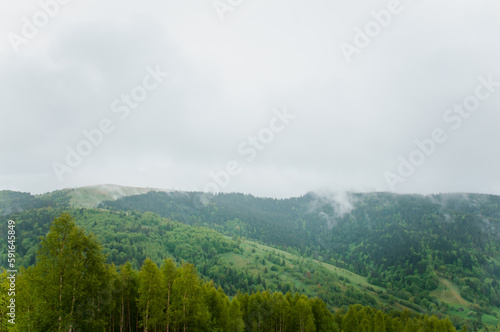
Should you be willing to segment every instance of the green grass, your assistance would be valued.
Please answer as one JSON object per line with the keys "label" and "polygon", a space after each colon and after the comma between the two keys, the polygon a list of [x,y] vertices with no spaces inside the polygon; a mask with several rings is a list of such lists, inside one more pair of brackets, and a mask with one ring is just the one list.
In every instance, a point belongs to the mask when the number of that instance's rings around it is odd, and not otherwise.
{"label": "green grass", "polygon": [[[317,269],[321,269],[321,265],[327,273],[327,278],[323,281],[326,283],[337,283],[344,291],[350,284],[357,290],[363,293],[368,293],[375,298],[382,304],[389,305],[386,301],[380,298],[376,292],[365,288],[371,287],[375,290],[382,291],[386,291],[382,288],[371,284],[364,277],[344,269],[328,264],[303,258],[294,254],[250,241],[244,240],[240,246],[243,250],[243,253],[239,254],[233,252],[221,254],[221,257],[238,269],[245,269],[256,277],[260,274],[261,278],[265,280],[267,285],[270,290],[276,290],[276,281],[273,277],[277,275],[282,285],[287,282],[293,284],[295,288],[309,295],[314,296],[319,286],[308,281],[304,274],[300,273],[293,268],[302,261],[307,262]],[[280,261],[285,260],[285,267],[280,264],[276,264],[266,259],[269,253],[279,256]],[[270,271],[273,266],[279,271]],[[265,259],[265,264],[261,264],[263,259]],[[267,273],[264,272],[267,267]]]}
{"label": "green grass", "polygon": [[[367,280],[367,278],[359,275],[347,270],[327,263],[321,262],[314,260],[319,264],[320,264],[328,270],[334,273],[340,277],[348,278],[352,284],[359,285],[363,287],[372,287],[378,290],[384,290],[383,288],[375,285],[370,284]],[[255,248],[257,254],[258,251],[261,256],[266,253],[270,251],[274,251],[278,254],[285,256],[285,260],[291,261],[299,259],[299,256],[282,250],[277,249],[267,246],[256,243],[251,241],[245,240],[245,243],[247,247]]]}
{"label": "green grass", "polygon": [[[475,319],[471,314],[470,310],[463,308],[466,310],[462,311],[457,311],[458,307],[448,310],[447,313],[450,316],[454,316],[459,317],[463,319]],[[481,318],[483,323],[490,325],[496,326],[499,322],[499,319],[496,317],[491,315],[484,314]]]}
{"label": "green grass", "polygon": [[483,323],[496,326],[499,323],[499,319],[493,316],[484,314],[486,315],[481,316],[483,317],[482,318]]}
{"label": "green grass", "polygon": [[[444,278],[440,278],[439,283],[439,287],[435,290],[431,292],[431,295],[436,297],[440,300],[446,302],[451,308],[446,312],[450,316],[454,316],[459,317],[463,319],[472,319],[471,314],[471,303],[461,297],[458,286],[457,286],[452,282]],[[499,319],[494,316],[500,316],[500,308],[492,308],[493,315],[484,314],[482,317],[482,322],[486,324],[495,326],[499,323]],[[463,311],[458,311],[459,308],[463,308]]]}
{"label": "green grass", "polygon": [[[271,250],[281,254],[284,253],[284,257],[285,261],[288,266],[293,266],[292,260],[297,258],[295,255],[277,250],[270,247],[263,246],[253,242],[245,241],[241,244],[244,252],[243,254],[229,253],[222,254],[221,256],[236,267],[240,269],[248,269],[248,271],[256,277],[260,274],[263,279],[266,279],[267,284],[274,284],[270,277],[274,273],[278,272],[271,271],[271,267],[275,266],[281,271],[281,266],[275,264],[265,259],[265,265],[262,264],[262,259],[264,259]],[[305,285],[287,272],[283,272],[279,271],[280,282],[284,283],[288,281],[298,288],[305,288]],[[265,271],[266,267],[268,271],[266,275]],[[256,252],[252,252],[253,249]]]}
{"label": "green grass", "polygon": [[462,307],[466,310],[470,305],[471,303],[461,297],[459,289],[454,283],[444,278],[439,278],[439,284],[438,288],[432,291],[431,295],[448,304],[452,306],[457,308]]}
{"label": "green grass", "polygon": [[381,291],[385,291],[385,289],[379,286],[373,285],[368,282],[366,277],[361,276],[345,269],[329,264],[322,262],[315,261],[317,262],[326,268],[326,269],[335,273],[339,276],[341,276],[348,279],[354,284],[363,287],[371,287],[374,289]]}

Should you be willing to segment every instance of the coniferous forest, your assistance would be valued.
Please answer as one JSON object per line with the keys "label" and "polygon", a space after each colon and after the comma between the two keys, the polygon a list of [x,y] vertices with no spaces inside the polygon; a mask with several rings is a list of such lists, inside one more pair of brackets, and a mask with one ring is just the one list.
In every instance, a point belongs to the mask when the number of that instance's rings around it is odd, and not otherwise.
{"label": "coniferous forest", "polygon": [[[169,258],[164,259],[160,267],[149,258],[145,260],[139,271],[133,269],[129,262],[117,267],[113,264],[108,264],[100,246],[93,235],[88,235],[75,225],[70,215],[64,214],[54,220],[47,234],[42,240],[36,258],[36,264],[23,271],[18,281],[19,288],[17,315],[18,322],[13,330],[22,331],[261,331],[415,331],[423,329],[427,331],[456,331],[449,319],[440,320],[435,316],[412,314],[408,311],[387,313],[357,304],[332,314],[322,300],[295,293],[268,292],[240,293],[231,299],[211,282],[204,282],[199,278],[193,265],[186,262],[178,266]],[[4,288],[7,279],[4,271],[2,278]]]}
{"label": "coniferous forest", "polygon": [[[16,192],[0,192],[0,228],[7,230],[8,219],[16,221],[16,264],[19,268],[16,283],[16,325],[7,324],[8,272],[1,273],[0,330],[11,331],[404,331],[497,331],[500,264],[498,243],[499,199],[494,196],[443,196],[427,197],[387,194],[351,195],[348,203],[311,194],[290,200],[263,199],[247,195],[233,194],[207,196],[196,193],[152,193],[107,200],[100,193],[97,199],[90,189],[76,189],[35,196]],[[7,266],[7,245],[2,242],[0,256],[2,266]]]}

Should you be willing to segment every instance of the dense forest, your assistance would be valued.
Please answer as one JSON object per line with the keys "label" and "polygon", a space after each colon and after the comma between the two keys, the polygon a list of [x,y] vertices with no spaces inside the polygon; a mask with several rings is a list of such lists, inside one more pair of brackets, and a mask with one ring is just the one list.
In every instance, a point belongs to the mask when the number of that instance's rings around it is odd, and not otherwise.
{"label": "dense forest", "polygon": [[171,258],[165,258],[160,267],[147,257],[138,272],[127,262],[117,268],[114,264],[107,264],[101,246],[92,234],[87,234],[75,224],[70,215],[64,214],[54,220],[46,236],[42,239],[36,255],[36,263],[21,272],[17,280],[17,323],[13,326],[6,323],[5,315],[8,284],[5,269],[1,276],[2,328],[11,331],[223,331],[347,331],[456,331],[449,319],[440,320],[435,316],[423,316],[406,311],[386,313],[372,308],[355,305],[332,314],[323,301],[295,293],[267,292],[239,293],[230,300],[220,288],[216,288],[212,281],[205,282],[197,276],[194,265],[185,263],[177,266]]}
{"label": "dense forest", "polygon": [[[125,269],[138,278],[146,265],[159,271],[168,263],[180,271],[189,265],[203,289],[213,288],[231,302],[238,299],[244,329],[260,331],[278,330],[269,328],[274,297],[282,296],[292,308],[301,297],[310,303],[316,331],[327,331],[316,317],[313,303],[320,303],[335,320],[330,330],[349,330],[341,323],[348,313],[369,312],[367,322],[372,322],[377,314],[403,320],[399,323],[386,321],[387,331],[419,331],[419,326],[429,326],[426,320],[450,321],[459,331],[464,324],[471,330],[494,331],[500,314],[500,198],[496,196],[455,194],[426,196],[381,193],[367,194],[310,194],[292,199],[271,199],[239,194],[212,195],[181,192],[155,192],[105,201],[90,208],[80,207],[74,193],[78,190],[78,197],[93,196],[87,189],[75,189],[34,196],[26,193],[0,192],[0,233],[5,233],[7,220],[14,219],[19,238],[16,243],[17,264],[26,268],[22,276],[34,272],[41,261],[43,245],[53,228],[52,222],[63,213],[70,213],[72,225],[99,247],[106,273],[114,281]],[[136,298],[131,300],[128,326],[138,328],[142,320]],[[262,311],[251,319],[245,313],[245,304],[262,301]],[[120,329],[118,314],[108,312],[101,326]],[[6,267],[7,257],[6,242],[0,242],[0,263]],[[98,301],[111,302],[110,293]],[[165,330],[166,326],[158,322],[156,328]],[[98,203],[107,195],[100,193]],[[205,325],[201,330],[211,330]],[[353,330],[365,330],[358,326]],[[361,324],[362,318],[354,320]]]}
{"label": "dense forest", "polygon": [[[239,292],[256,292],[266,290],[286,292],[298,291],[310,296],[320,296],[330,307],[353,304],[377,305],[376,292],[363,289],[359,290],[349,279],[328,270],[317,262],[294,255],[287,255],[271,248],[262,250],[256,247],[256,243],[225,237],[213,230],[204,227],[190,226],[164,218],[149,212],[144,213],[136,212],[128,213],[85,209],[71,209],[76,224],[95,235],[103,244],[103,252],[107,257],[107,261],[119,266],[129,262],[134,269],[138,269],[147,257],[160,266],[165,257],[194,264],[203,278],[207,280],[212,280],[230,296],[234,296]],[[27,267],[35,263],[39,237],[48,231],[51,220],[60,213],[60,209],[43,208],[10,215],[16,222],[18,231],[23,235],[23,240],[18,243],[16,249],[19,255],[18,265]],[[0,257],[3,264],[7,263],[7,251],[3,250]]]}
{"label": "dense forest", "polygon": [[100,206],[122,210],[151,211],[189,224],[206,226],[231,236],[243,236],[263,243],[346,268],[369,278],[373,283],[390,289],[399,296],[408,299],[412,298],[425,308],[433,305],[426,299],[426,294],[438,286],[439,277],[450,279],[462,287],[462,295],[469,301],[477,301],[480,306],[500,306],[500,245],[500,197],[489,195],[460,195],[456,194],[428,196],[381,193],[371,194],[348,194],[340,200],[333,196],[321,196],[312,193],[303,197],[284,200],[257,198],[249,195],[235,194],[208,195],[199,193],[164,193],[152,192],[144,195],[132,196],[113,201],[103,202]]}

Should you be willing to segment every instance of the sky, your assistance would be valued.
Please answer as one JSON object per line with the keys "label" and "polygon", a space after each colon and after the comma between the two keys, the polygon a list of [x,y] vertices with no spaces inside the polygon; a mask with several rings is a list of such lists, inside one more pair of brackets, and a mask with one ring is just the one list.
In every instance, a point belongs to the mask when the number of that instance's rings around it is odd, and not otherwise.
{"label": "sky", "polygon": [[280,198],[298,196],[314,190],[414,193],[470,192],[500,194],[500,156],[495,148],[500,140],[500,45],[498,41],[500,2],[492,0],[391,1],[205,0],[177,1],[85,0],[1,0],[0,4],[0,189],[37,193],[96,184],[114,184],[190,191],[237,192]]}

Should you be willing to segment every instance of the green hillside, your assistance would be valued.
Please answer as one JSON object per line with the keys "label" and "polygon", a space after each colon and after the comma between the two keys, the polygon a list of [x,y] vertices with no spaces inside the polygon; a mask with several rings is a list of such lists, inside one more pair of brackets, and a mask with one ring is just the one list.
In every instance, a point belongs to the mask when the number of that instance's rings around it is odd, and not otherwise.
{"label": "green hillside", "polygon": [[129,187],[127,186],[111,185],[100,185],[83,187],[74,189],[69,192],[71,198],[70,203],[71,206],[77,208],[81,207],[88,208],[93,208],[103,201],[112,201],[124,197],[143,194],[153,191],[156,192],[168,192],[167,190],[152,188]]}
{"label": "green hillside", "polygon": [[[499,311],[499,197],[483,195],[452,195],[418,196],[386,194],[346,194],[341,196],[309,194],[302,197],[278,200],[238,194],[204,195],[198,193],[156,192],[134,195],[139,189],[94,188],[64,190],[37,196],[13,192],[0,192],[1,228],[10,219],[16,220],[18,233],[23,237],[18,243],[19,264],[27,267],[35,264],[39,239],[49,231],[50,224],[63,210],[73,214],[76,225],[93,234],[102,244],[108,262],[120,266],[128,262],[138,271],[147,257],[159,266],[165,257],[195,265],[201,278],[212,281],[231,297],[241,292],[298,292],[310,297],[318,296],[330,310],[340,310],[356,303],[387,311],[408,309],[412,312],[435,314],[439,317],[449,316],[458,328],[465,322],[472,328],[498,324]],[[1,243],[0,260],[5,267],[6,246]],[[101,199],[112,199],[101,203],[98,208],[83,208],[96,205]]]}
{"label": "green hillside", "polygon": [[[365,278],[343,269],[308,259],[250,241],[225,237],[215,231],[202,227],[185,225],[150,213],[133,212],[129,214],[125,213],[90,209],[73,209],[68,211],[73,215],[76,224],[88,232],[92,232],[103,245],[103,251],[107,256],[108,262],[120,265],[130,262],[132,267],[138,269],[146,258],[150,258],[159,265],[166,256],[178,261],[194,263],[201,275],[207,280],[212,280],[230,295],[234,296],[239,291],[262,291],[266,289],[273,291],[298,291],[311,296],[319,296],[332,307],[358,303],[382,307],[389,303],[380,299],[374,289],[383,292],[381,288],[369,284]],[[29,210],[3,218],[0,225],[4,226],[9,218],[16,220],[17,231],[23,234],[23,240],[16,246],[20,258],[18,264],[27,267],[34,264],[40,237],[47,233],[51,221],[60,213],[60,209],[44,208]],[[7,262],[6,244],[3,243],[0,260],[4,267]]]}
{"label": "green hillside", "polygon": [[[7,314],[5,303],[10,302],[7,294],[11,283],[7,270],[0,273],[0,300],[1,306],[0,327],[9,331],[161,331],[211,331],[230,332],[251,331],[310,332],[405,331],[456,331],[449,318],[441,319],[435,315],[420,315],[407,310],[386,312],[358,304],[343,308],[334,313],[330,311],[322,300],[294,292],[257,291],[250,294],[239,292],[231,299],[211,281],[205,282],[197,276],[195,265],[187,263],[177,264],[167,256],[159,265],[147,257],[139,270],[133,268],[129,261],[117,268],[114,264],[106,263],[103,249],[94,236],[75,225],[73,216],[63,213],[53,221],[47,234],[41,238],[36,256],[36,263],[20,271],[16,277],[16,312]],[[167,220],[157,220],[159,225],[176,226]],[[198,233],[195,240],[202,241],[207,237]],[[225,241],[215,235],[212,240]]]}
{"label": "green hillside", "polygon": [[381,193],[361,194],[350,193],[340,194],[319,194],[311,193],[301,197],[286,199],[257,198],[249,195],[235,194],[208,195],[199,193],[151,193],[123,198],[112,202],[104,202],[101,206],[109,209],[151,211],[193,225],[207,226],[228,236],[240,236],[305,257],[329,263],[366,277],[369,282],[386,289],[389,295],[426,310],[450,313],[448,305],[454,305],[434,291],[439,285],[440,279],[446,279],[456,286],[462,298],[471,303],[475,303],[475,313],[470,318],[494,315],[500,304],[500,246],[500,197],[491,195],[467,194],[448,194],[428,196]]}

